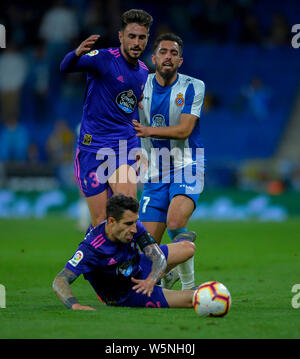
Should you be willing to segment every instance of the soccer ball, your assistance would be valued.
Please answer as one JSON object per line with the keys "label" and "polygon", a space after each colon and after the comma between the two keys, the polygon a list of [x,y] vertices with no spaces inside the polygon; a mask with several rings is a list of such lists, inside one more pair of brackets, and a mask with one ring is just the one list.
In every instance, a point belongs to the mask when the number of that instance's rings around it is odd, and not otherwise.
{"label": "soccer ball", "polygon": [[213,317],[221,317],[227,314],[230,309],[231,303],[231,297],[230,293],[226,287],[222,283],[214,281],[209,281],[201,284],[195,292],[193,298],[193,306],[196,313],[202,317],[212,316]]}

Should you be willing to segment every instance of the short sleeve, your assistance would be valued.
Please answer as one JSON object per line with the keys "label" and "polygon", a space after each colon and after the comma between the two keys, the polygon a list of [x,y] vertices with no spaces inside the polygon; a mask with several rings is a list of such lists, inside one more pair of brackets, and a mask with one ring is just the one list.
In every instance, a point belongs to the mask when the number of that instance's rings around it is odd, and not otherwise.
{"label": "short sleeve", "polygon": [[200,117],[204,99],[205,91],[205,85],[203,81],[198,80],[189,84],[185,94],[185,101],[184,106],[182,110],[182,113],[195,115],[195,116]]}
{"label": "short sleeve", "polygon": [[72,271],[75,275],[79,276],[81,274],[87,273],[92,271],[97,261],[97,258],[96,253],[91,250],[88,246],[84,245],[81,244],[75,253],[66,264],[65,267],[66,268]]}

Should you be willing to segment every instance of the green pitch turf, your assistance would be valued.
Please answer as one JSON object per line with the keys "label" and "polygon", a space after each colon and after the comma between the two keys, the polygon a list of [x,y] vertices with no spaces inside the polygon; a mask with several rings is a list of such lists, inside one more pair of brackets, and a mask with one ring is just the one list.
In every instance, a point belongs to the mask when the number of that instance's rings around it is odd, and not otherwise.
{"label": "green pitch turf", "polygon": [[[199,318],[192,309],[144,309],[107,307],[99,301],[87,282],[81,277],[72,286],[74,293],[82,304],[94,306],[98,311],[92,312],[71,311],[65,308],[52,291],[51,284],[55,276],[73,254],[82,238],[82,234],[77,231],[75,222],[64,218],[52,217],[40,220],[0,220],[0,283],[6,287],[6,309],[0,309],[0,338],[16,339],[21,338],[92,338],[131,339],[146,338],[150,339],[241,338],[300,338],[300,309],[294,309],[291,304],[294,295],[291,291],[294,284],[300,283],[300,221],[296,219],[280,223],[263,223],[247,222],[243,223],[197,222],[191,223],[188,228],[198,233],[195,263],[196,279],[198,284],[210,280],[220,281],[228,287],[232,295],[232,308],[228,315],[223,318]],[[179,283],[175,288],[179,289]]]}

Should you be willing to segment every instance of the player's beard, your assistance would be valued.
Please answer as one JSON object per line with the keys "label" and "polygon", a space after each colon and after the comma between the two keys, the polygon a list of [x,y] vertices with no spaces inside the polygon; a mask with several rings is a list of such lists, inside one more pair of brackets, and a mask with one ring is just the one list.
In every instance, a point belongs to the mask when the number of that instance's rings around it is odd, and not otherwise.
{"label": "player's beard", "polygon": [[[124,47],[124,49],[123,47],[125,53],[128,58],[134,61],[139,59],[141,56],[143,52],[144,51],[140,48],[138,48],[136,49],[141,51],[136,55],[135,56],[131,55],[129,50],[128,49]],[[130,49],[133,50],[135,49]]]}
{"label": "player's beard", "polygon": [[178,67],[177,67],[173,65],[173,67],[171,69],[163,70],[163,65],[159,66],[157,66],[157,71],[162,78],[168,82],[169,82],[177,71]]}

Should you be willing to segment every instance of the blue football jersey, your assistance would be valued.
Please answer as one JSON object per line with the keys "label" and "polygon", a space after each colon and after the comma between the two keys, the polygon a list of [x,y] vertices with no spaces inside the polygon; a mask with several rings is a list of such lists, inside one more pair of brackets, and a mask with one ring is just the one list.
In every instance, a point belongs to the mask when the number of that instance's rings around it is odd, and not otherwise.
{"label": "blue football jersey", "polygon": [[78,276],[83,273],[85,279],[89,281],[95,291],[101,299],[110,304],[125,298],[133,285],[130,277],[139,278],[141,274],[141,268],[139,264],[140,254],[137,244],[137,239],[147,230],[139,220],[137,223],[137,233],[135,233],[132,240],[128,243],[113,242],[105,236],[105,226],[106,220],[98,226],[93,228],[79,245],[78,249],[73,256],[67,263],[65,267]]}
{"label": "blue football jersey", "polygon": [[60,65],[61,72],[75,72],[80,71],[87,72],[87,84],[84,99],[83,112],[79,138],[78,143],[79,148],[92,152],[97,152],[99,148],[107,147],[112,148],[117,152],[118,148],[119,140],[128,140],[129,147],[134,147],[138,145],[135,131],[132,122],[133,119],[138,119],[138,115],[137,104],[141,97],[148,75],[148,70],[145,64],[139,60],[136,66],[129,63],[122,54],[120,48],[111,48],[107,49],[94,50],[84,55],[77,57],[74,50],[67,54]]}
{"label": "blue football jersey", "polygon": [[[143,110],[139,109],[139,118],[140,122],[143,126],[164,127],[179,125],[181,114],[191,114],[200,118],[205,94],[205,85],[203,81],[189,76],[178,73],[176,81],[170,85],[164,87],[159,85],[154,74],[148,76],[144,91],[144,96],[142,102]],[[141,142],[142,148],[148,153],[149,166],[145,176],[147,181],[156,177],[161,173],[163,164],[171,170],[175,168],[182,168],[189,165],[199,165],[202,169],[204,166],[204,150],[200,130],[200,124],[198,119],[190,136],[186,139],[173,139],[141,138]]]}

